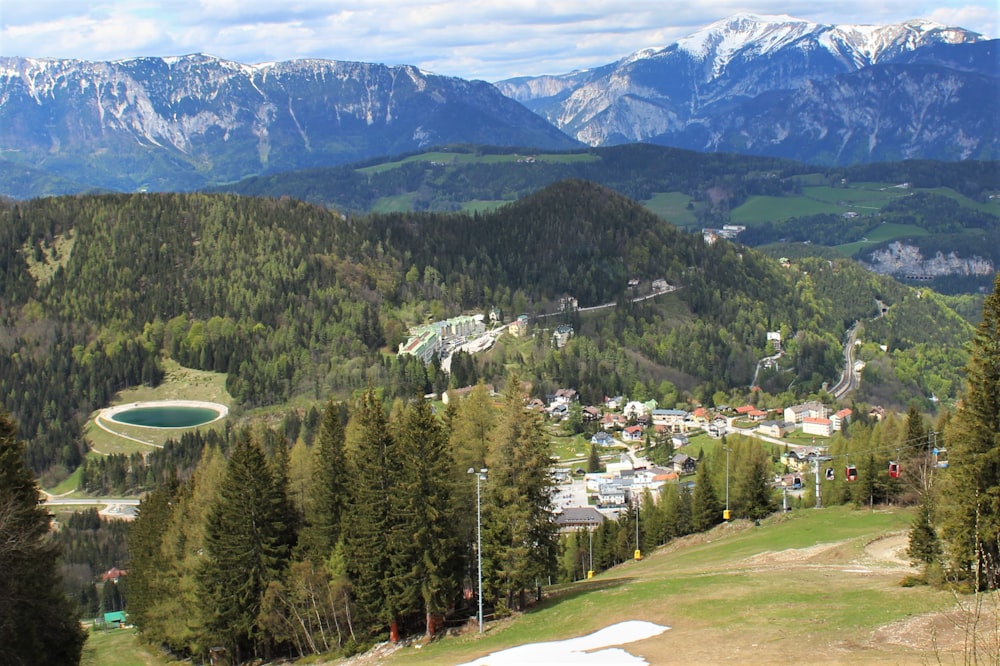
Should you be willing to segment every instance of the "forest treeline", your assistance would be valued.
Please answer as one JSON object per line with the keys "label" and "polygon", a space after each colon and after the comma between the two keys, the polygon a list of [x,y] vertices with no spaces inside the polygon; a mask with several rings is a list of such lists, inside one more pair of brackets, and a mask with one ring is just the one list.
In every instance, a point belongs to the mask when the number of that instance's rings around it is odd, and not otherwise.
{"label": "forest treeline", "polygon": [[[770,352],[765,333],[776,330],[784,335],[787,364],[763,374],[758,383],[771,394],[806,395],[835,380],[840,368],[840,337],[855,320],[877,316],[876,297],[892,306],[907,291],[846,261],[804,260],[786,268],[756,251],[723,241],[712,244],[669,225],[615,192],[586,181],[565,181],[491,213],[344,216],[297,201],[196,194],[103,195],[44,199],[0,207],[0,349],[0,401],[16,418],[28,443],[32,468],[52,482],[77,467],[85,451],[80,430],[88,415],[125,387],[161,382],[163,355],[190,367],[227,373],[226,388],[242,408],[281,404],[298,395],[317,401],[330,394],[345,396],[376,383],[394,397],[443,391],[450,383],[438,364],[393,354],[411,325],[497,306],[508,318],[558,312],[560,298],[570,294],[584,306],[616,301],[620,304],[594,317],[570,310],[559,316],[578,331],[568,347],[557,351],[543,335],[520,345],[508,339],[487,354],[459,361],[461,382],[500,381],[513,363],[541,396],[555,385],[570,385],[591,398],[637,390],[672,404],[692,398],[710,404],[712,394],[751,384],[757,360]],[[632,304],[626,282],[666,279],[677,291]],[[920,379],[899,385],[894,400],[928,392]]]}

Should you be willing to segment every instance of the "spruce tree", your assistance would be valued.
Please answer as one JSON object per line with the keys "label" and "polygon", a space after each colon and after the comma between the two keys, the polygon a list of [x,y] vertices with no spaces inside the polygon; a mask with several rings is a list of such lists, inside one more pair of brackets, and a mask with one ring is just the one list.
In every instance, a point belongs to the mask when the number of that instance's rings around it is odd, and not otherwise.
{"label": "spruce tree", "polygon": [[587,470],[590,473],[600,472],[601,466],[600,456],[599,455],[595,444],[591,442]]}
{"label": "spruce tree", "polygon": [[[171,517],[179,486],[175,479],[150,492],[141,500],[137,514],[128,531],[129,572],[128,619],[142,631],[144,638],[155,643],[168,643],[167,637],[156,621],[157,610],[163,599],[166,581],[163,574],[171,564],[163,551],[163,536]],[[166,596],[176,596],[176,590],[170,590]]]}
{"label": "spruce tree", "polygon": [[929,494],[925,494],[919,507],[917,514],[914,518],[911,528],[907,553],[911,561],[926,568],[938,561],[942,553],[941,546],[933,521],[933,504]]}
{"label": "spruce tree", "polygon": [[731,504],[733,516],[754,520],[765,517],[773,512],[775,505],[774,492],[771,485],[773,466],[767,451],[755,440],[747,438],[738,438],[732,460]]}
{"label": "spruce tree", "polygon": [[306,524],[302,538],[305,549],[312,559],[323,560],[329,558],[340,537],[343,508],[348,504],[348,474],[345,455],[345,433],[341,422],[339,406],[331,400],[326,406],[314,445],[314,463],[306,500]]}
{"label": "spruce tree", "polygon": [[400,482],[393,493],[387,549],[392,560],[392,575],[388,580],[390,594],[399,599],[402,611],[423,610],[427,636],[433,635],[436,624],[452,601],[460,586],[461,560],[452,501],[452,461],[446,435],[426,400],[419,400],[404,411],[401,422],[396,429],[396,450],[402,463]]}
{"label": "spruce tree", "polygon": [[347,450],[347,467],[349,471],[349,494],[352,500],[348,511],[343,514],[342,535],[345,572],[351,585],[357,612],[357,624],[368,624],[368,634],[374,635],[394,621],[399,610],[395,599],[387,598],[385,592],[385,579],[391,565],[386,547],[386,536],[389,525],[390,500],[397,462],[392,459],[394,445],[382,404],[373,388],[369,388],[361,396],[356,409],[352,413],[348,431],[352,433]]}
{"label": "spruce tree", "polygon": [[707,530],[722,521],[722,509],[712,479],[710,459],[704,458],[699,462],[691,506],[691,526],[694,532],[701,532]]}
{"label": "spruce tree", "polygon": [[82,647],[86,637],[74,615],[71,602],[63,593],[58,564],[59,548],[49,537],[50,515],[39,503],[39,491],[33,475],[26,464],[24,443],[17,439],[15,426],[6,414],[0,413],[0,570],[3,574],[0,578],[0,664],[56,666],[80,663]]}
{"label": "spruce tree", "polygon": [[490,456],[488,460],[489,471],[483,508],[483,547],[484,585],[509,609],[521,609],[525,606],[525,591],[555,570],[558,546],[558,533],[552,515],[549,447],[537,413],[526,411],[517,377],[509,377],[504,393],[502,414],[492,434]]}
{"label": "spruce tree", "polygon": [[200,597],[205,613],[207,634],[213,644],[227,649],[234,661],[239,662],[251,656],[264,656],[269,648],[269,638],[259,625],[261,605],[269,584],[281,575],[288,561],[291,545],[286,524],[289,513],[287,490],[282,488],[260,445],[244,432],[233,445],[216,501],[209,512],[205,535],[204,560],[197,577],[201,592]]}
{"label": "spruce tree", "polygon": [[984,301],[983,318],[974,335],[966,368],[967,388],[945,434],[949,458],[947,487],[941,498],[946,517],[943,526],[943,535],[955,575],[971,580],[979,589],[996,588],[1000,581],[1000,447],[1000,274],[997,274],[993,291]]}

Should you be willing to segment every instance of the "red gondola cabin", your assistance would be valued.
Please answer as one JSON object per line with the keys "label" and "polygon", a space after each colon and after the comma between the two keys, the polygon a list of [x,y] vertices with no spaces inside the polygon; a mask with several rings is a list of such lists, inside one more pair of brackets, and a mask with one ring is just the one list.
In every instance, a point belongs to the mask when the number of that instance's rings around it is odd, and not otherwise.
{"label": "red gondola cabin", "polygon": [[894,461],[889,461],[888,472],[889,477],[894,479],[900,477],[900,467],[899,463]]}
{"label": "red gondola cabin", "polygon": [[858,477],[856,466],[850,465],[845,468],[845,477],[848,482],[856,481]]}

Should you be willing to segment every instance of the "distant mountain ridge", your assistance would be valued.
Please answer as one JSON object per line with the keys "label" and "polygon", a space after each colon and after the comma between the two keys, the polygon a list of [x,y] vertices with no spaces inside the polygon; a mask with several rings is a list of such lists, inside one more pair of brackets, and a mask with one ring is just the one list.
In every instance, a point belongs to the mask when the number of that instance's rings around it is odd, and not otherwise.
{"label": "distant mountain ridge", "polygon": [[0,155],[13,162],[105,188],[191,189],[262,173],[341,163],[419,149],[433,144],[460,143],[567,148],[578,144],[486,82],[431,75],[414,67],[317,60],[246,65],[200,54],[171,58],[141,58],[110,62],[0,57]]}
{"label": "distant mountain ridge", "polygon": [[[971,31],[918,20],[890,26],[824,25],[785,16],[738,15],[710,25],[662,49],[643,49],[614,63],[593,70],[557,76],[519,78],[497,83],[498,87],[580,141],[594,146],[643,141],[704,151],[729,151],[785,157],[827,165],[912,158],[949,159],[990,158],[998,154],[997,115],[997,40],[986,40]],[[880,85],[873,97],[872,83]]]}
{"label": "distant mountain ridge", "polygon": [[305,60],[247,65],[202,54],[163,58],[146,57],[112,62],[0,57],[0,195],[23,197],[68,193],[78,184],[81,190],[193,190],[228,184],[248,177],[343,164],[452,144],[555,150],[643,142],[707,152],[729,152],[785,158],[826,166],[909,159],[990,160],[1000,155],[998,43],[969,31],[919,20],[891,26],[827,26],[785,16],[738,15],[713,24],[665,48],[647,48],[594,70],[489,83],[430,74],[415,67],[321,60]]}

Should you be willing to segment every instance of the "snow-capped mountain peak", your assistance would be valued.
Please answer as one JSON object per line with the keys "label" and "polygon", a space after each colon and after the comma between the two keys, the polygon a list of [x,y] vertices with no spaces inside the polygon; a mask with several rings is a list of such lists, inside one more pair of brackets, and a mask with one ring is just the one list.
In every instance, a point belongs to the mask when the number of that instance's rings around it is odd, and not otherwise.
{"label": "snow-capped mountain peak", "polygon": [[768,15],[738,14],[710,25],[678,41],[676,46],[698,60],[713,60],[712,74],[718,76],[735,54],[752,45],[758,55],[763,55],[783,47],[815,31],[819,25],[785,15]]}

